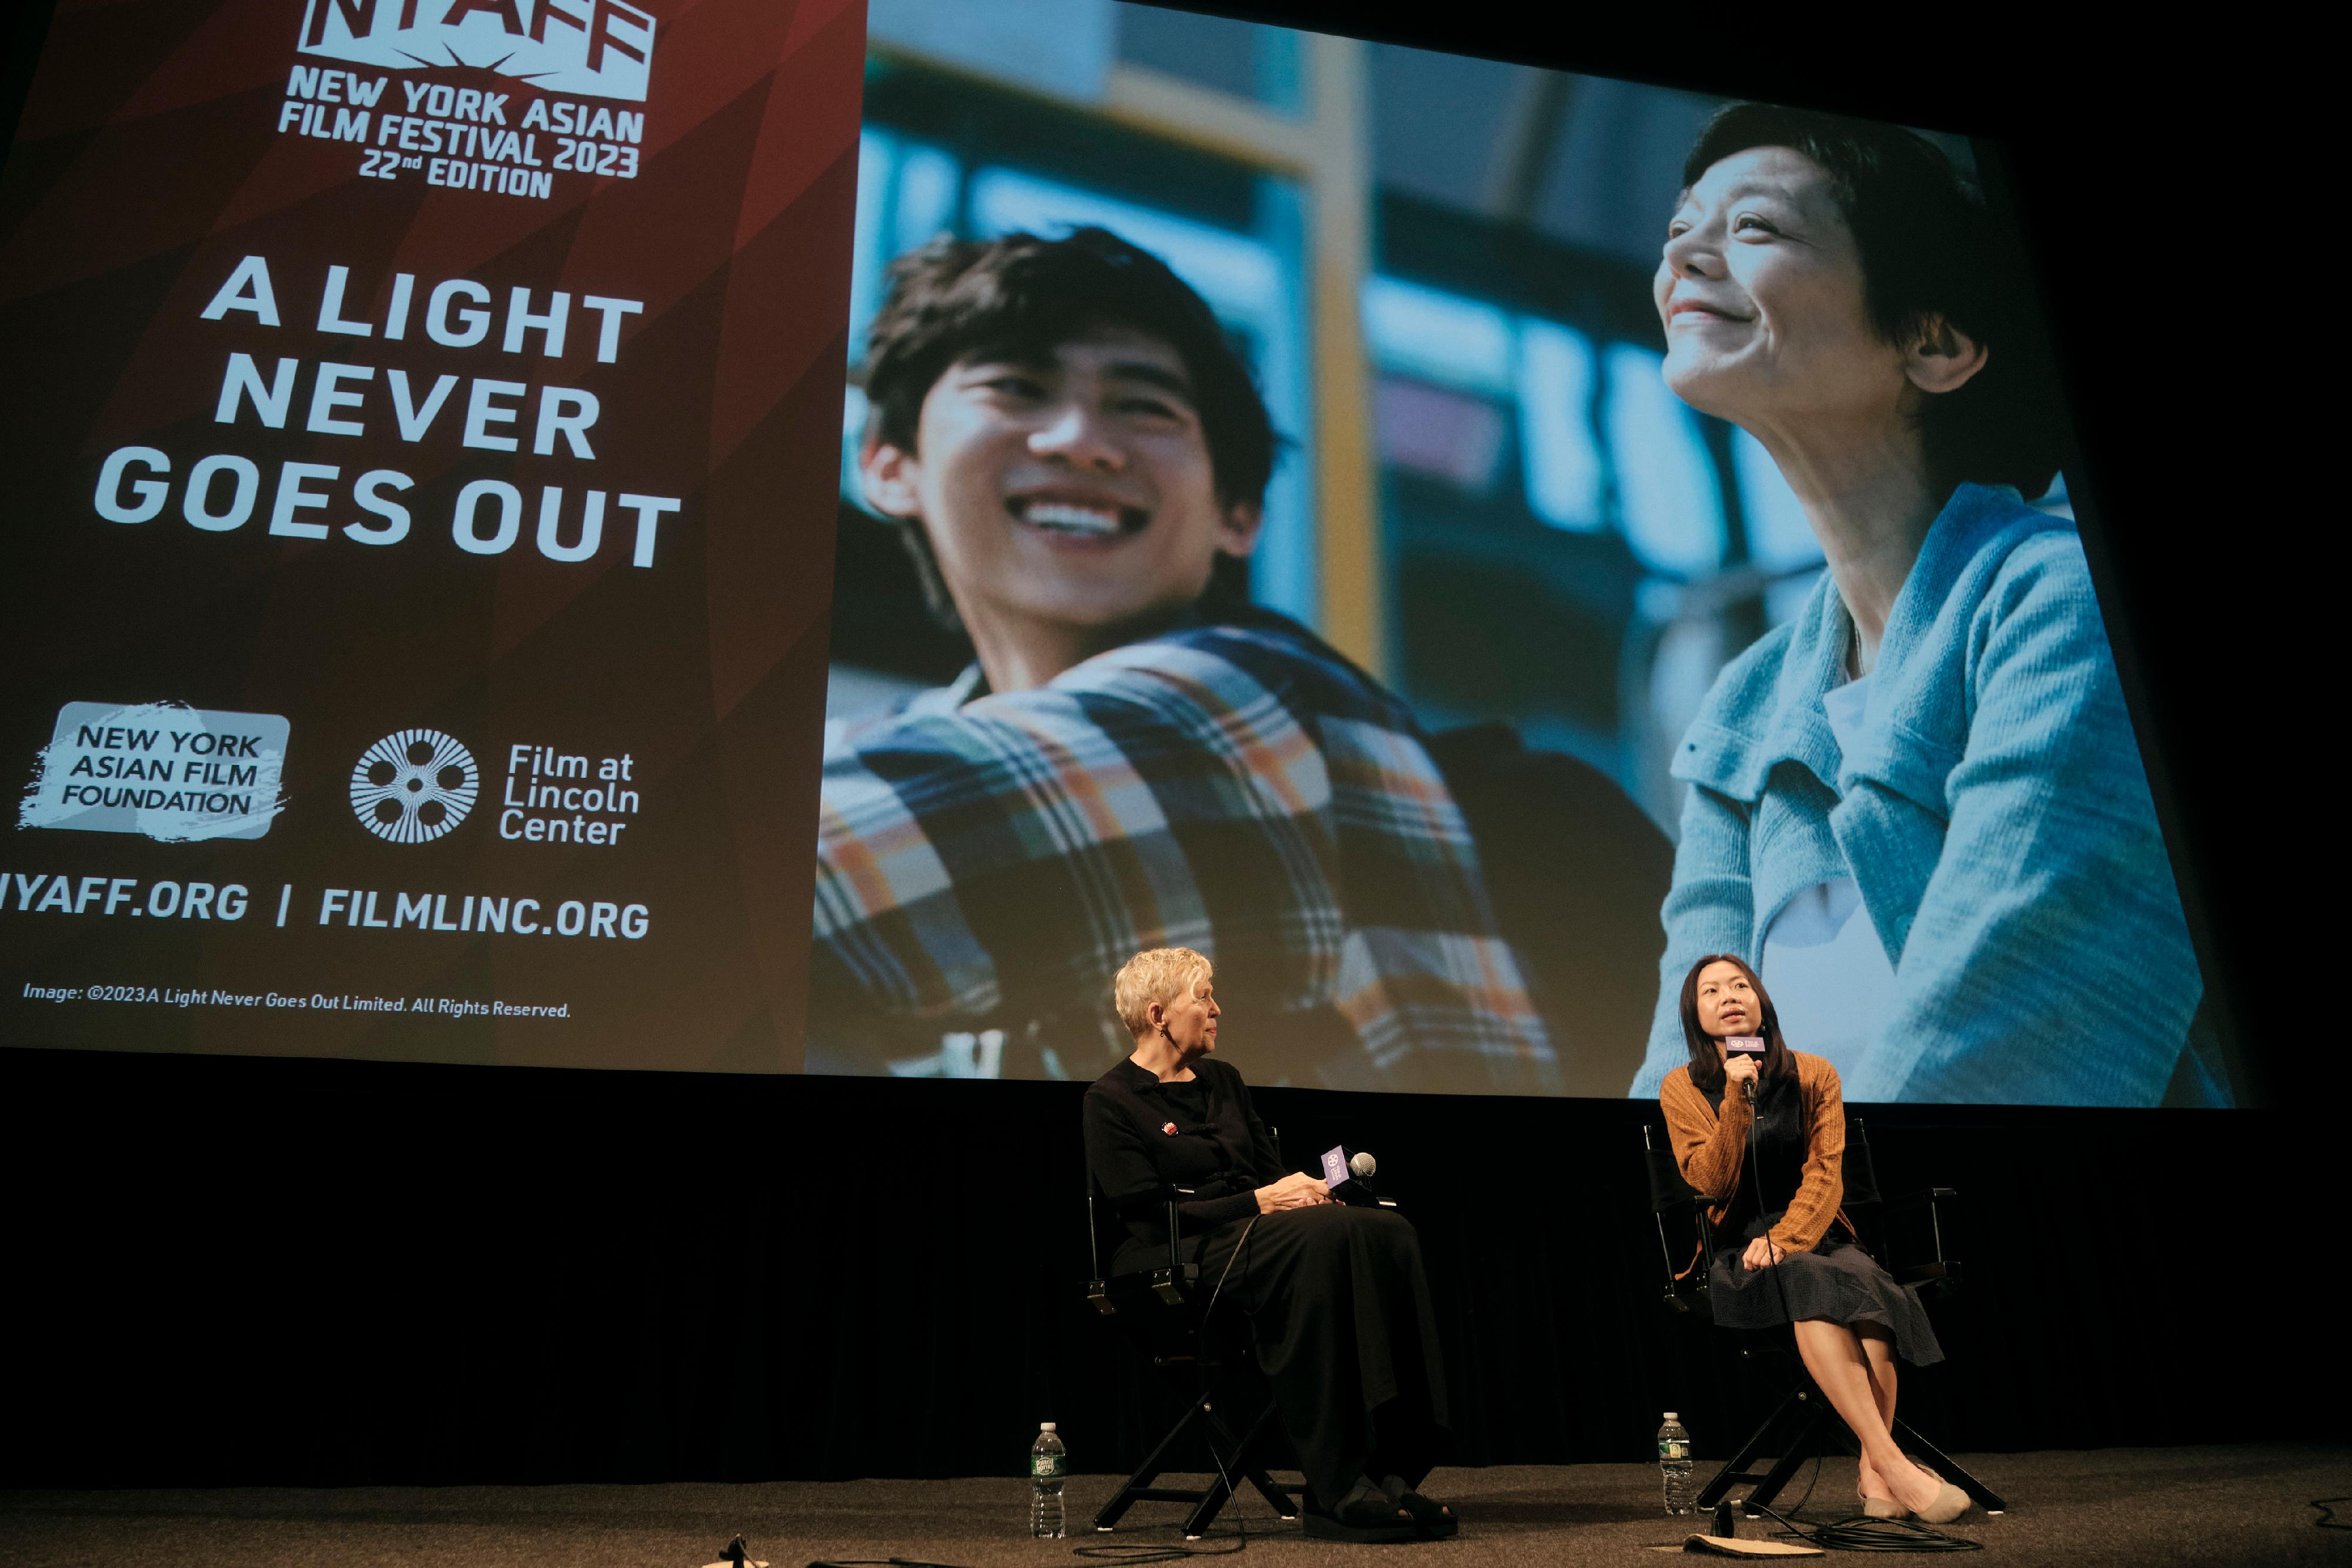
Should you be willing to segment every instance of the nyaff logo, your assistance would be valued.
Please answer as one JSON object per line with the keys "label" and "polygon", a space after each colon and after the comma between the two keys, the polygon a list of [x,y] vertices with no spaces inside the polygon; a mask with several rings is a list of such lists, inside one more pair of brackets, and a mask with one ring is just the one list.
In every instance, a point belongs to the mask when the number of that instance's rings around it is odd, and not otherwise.
{"label": "nyaff logo", "polygon": [[544,92],[641,101],[646,99],[656,26],[653,16],[622,0],[308,0],[298,46],[305,53],[394,70],[435,67],[473,67],[519,79]]}

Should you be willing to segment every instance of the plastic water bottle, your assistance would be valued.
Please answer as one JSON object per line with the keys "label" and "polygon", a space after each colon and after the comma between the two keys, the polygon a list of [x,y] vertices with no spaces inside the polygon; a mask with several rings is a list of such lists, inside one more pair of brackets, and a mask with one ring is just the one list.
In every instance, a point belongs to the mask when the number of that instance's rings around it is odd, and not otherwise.
{"label": "plastic water bottle", "polygon": [[1657,1448],[1664,1486],[1664,1511],[1670,1516],[1689,1514],[1694,1511],[1695,1487],[1689,1433],[1680,1423],[1675,1412],[1667,1411],[1657,1435]]}
{"label": "plastic water bottle", "polygon": [[1033,1481],[1032,1535],[1036,1538],[1062,1539],[1066,1532],[1065,1511],[1062,1493],[1066,1469],[1066,1451],[1054,1422],[1044,1422],[1030,1453],[1030,1471]]}

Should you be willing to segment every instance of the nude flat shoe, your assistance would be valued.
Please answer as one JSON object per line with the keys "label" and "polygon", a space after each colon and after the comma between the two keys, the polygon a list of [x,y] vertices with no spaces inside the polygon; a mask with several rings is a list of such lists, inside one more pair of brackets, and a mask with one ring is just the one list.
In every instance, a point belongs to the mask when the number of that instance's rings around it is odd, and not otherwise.
{"label": "nude flat shoe", "polygon": [[1950,1482],[1945,1482],[1933,1503],[1917,1513],[1918,1520],[1929,1524],[1942,1524],[1956,1520],[1969,1508],[1970,1500],[1967,1493]]}
{"label": "nude flat shoe", "polygon": [[1873,1519],[1901,1520],[1910,1517],[1909,1511],[1893,1500],[1864,1496],[1861,1498],[1864,1516]]}

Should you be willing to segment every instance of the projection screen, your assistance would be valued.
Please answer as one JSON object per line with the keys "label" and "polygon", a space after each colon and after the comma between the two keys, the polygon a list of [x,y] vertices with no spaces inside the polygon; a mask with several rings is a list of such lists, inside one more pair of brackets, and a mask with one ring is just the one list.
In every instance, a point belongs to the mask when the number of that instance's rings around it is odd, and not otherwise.
{"label": "projection screen", "polygon": [[1734,954],[1769,988],[1786,1039],[1836,1063],[1850,1100],[2227,1106],[2242,1096],[2202,983],[2075,517],[2092,507],[1994,144],[1635,84],[1106,1],[216,0],[125,31],[115,7],[60,5],[0,185],[0,311],[9,345],[4,737],[22,792],[0,860],[0,1013],[11,1045],[626,1068],[1089,1080],[1127,1053],[1108,977],[1138,948],[1184,945],[1213,962],[1226,1050],[1255,1082],[1434,1092],[1643,1095],[1685,1055],[1682,981],[1700,956]]}

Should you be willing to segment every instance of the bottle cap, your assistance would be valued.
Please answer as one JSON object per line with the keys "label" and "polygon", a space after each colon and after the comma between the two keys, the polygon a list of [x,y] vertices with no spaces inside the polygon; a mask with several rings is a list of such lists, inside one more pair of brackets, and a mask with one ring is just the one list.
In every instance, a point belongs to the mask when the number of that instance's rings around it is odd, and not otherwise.
{"label": "bottle cap", "polygon": [[1664,1419],[1668,1422],[1675,1422],[1678,1418],[1677,1412],[1666,1411],[1664,1415]]}
{"label": "bottle cap", "polygon": [[1049,1433],[1057,1432],[1057,1424],[1051,1421],[1041,1423],[1041,1431]]}

